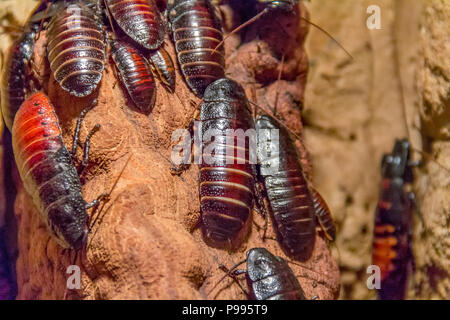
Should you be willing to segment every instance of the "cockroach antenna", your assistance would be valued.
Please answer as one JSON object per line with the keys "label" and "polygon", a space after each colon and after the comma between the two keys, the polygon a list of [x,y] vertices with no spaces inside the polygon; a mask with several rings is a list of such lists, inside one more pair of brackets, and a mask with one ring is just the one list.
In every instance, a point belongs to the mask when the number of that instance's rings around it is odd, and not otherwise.
{"label": "cockroach antenna", "polygon": [[[237,27],[224,37],[222,41],[217,45],[211,53],[211,55],[215,53],[217,49],[221,47],[227,39],[244,28],[253,23],[272,10],[273,8],[267,7],[256,15]],[[354,59],[350,53],[340,42],[327,31],[323,28],[308,19],[304,18],[303,16],[299,16],[300,19],[315,27],[326,35],[336,43],[353,61]]]}

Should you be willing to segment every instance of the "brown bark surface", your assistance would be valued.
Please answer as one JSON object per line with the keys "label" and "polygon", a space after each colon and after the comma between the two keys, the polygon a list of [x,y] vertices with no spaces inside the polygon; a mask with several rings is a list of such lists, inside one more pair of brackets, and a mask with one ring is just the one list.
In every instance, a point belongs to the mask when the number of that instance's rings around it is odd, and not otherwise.
{"label": "brown bark surface", "polygon": [[[65,143],[69,148],[77,116],[96,97],[99,104],[88,113],[81,130],[82,142],[93,126],[99,122],[101,129],[93,136],[89,164],[82,177],[84,198],[89,202],[102,193],[109,192],[130,156],[130,160],[102,212],[103,218],[98,221],[89,237],[89,247],[76,262],[82,269],[82,290],[68,292],[68,298],[95,299],[244,299],[245,295],[231,279],[226,279],[211,292],[212,288],[224,274],[218,267],[219,263],[229,267],[245,258],[245,252],[252,247],[267,247],[272,253],[285,257],[275,240],[262,240],[262,231],[253,224],[249,236],[235,253],[209,247],[204,243],[199,229],[195,227],[199,218],[198,183],[198,168],[194,165],[179,177],[170,175],[171,148],[178,142],[171,142],[171,135],[174,130],[188,127],[199,101],[188,89],[183,81],[181,74],[177,72],[176,94],[170,94],[158,83],[156,104],[150,116],[139,113],[115,77],[111,64],[107,63],[103,78],[96,93],[87,98],[76,99],[63,92],[51,76],[45,54],[46,33],[42,33],[35,50],[35,62],[39,66],[44,88],[54,104],[63,130]],[[298,18],[306,13],[303,7],[293,16],[277,16],[252,25],[245,33],[232,36],[226,43],[227,75],[243,85],[250,100],[266,109],[273,107],[276,100],[281,118],[298,134],[302,135],[301,113],[308,64],[303,45],[308,26]],[[15,215],[18,225],[18,258],[16,263],[18,290],[18,299],[62,299],[66,293],[67,268],[72,262],[74,253],[64,252],[52,238],[40,220],[30,198],[23,189],[20,180],[16,179],[18,190],[15,206]],[[311,259],[298,265],[291,265],[303,288],[307,298],[335,299],[339,292],[339,273],[337,265],[324,240],[318,235]],[[225,24],[229,29],[240,20],[232,11],[223,7]],[[166,39],[166,48],[176,62],[172,43]],[[263,219],[254,211],[254,221],[259,225],[263,225]],[[301,149],[305,164],[311,171],[305,150]],[[283,54],[284,62],[280,81],[277,80]],[[274,237],[270,223],[268,237]]]}

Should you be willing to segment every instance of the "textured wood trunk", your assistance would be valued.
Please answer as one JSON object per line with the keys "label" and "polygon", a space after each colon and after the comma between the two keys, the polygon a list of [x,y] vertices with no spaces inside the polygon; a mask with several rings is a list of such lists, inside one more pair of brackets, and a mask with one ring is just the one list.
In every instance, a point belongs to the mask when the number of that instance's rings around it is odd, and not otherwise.
{"label": "textured wood trunk", "polygon": [[[82,271],[82,289],[66,292],[67,268],[72,263],[73,255],[63,251],[51,237],[40,220],[30,198],[23,189],[20,180],[16,178],[17,192],[14,211],[18,226],[18,257],[16,262],[18,299],[62,299],[67,292],[67,298],[96,299],[244,299],[245,295],[231,279],[227,279],[211,292],[212,288],[224,274],[218,267],[219,263],[230,266],[245,258],[245,251],[254,247],[265,247],[275,254],[284,256],[275,240],[262,241],[262,231],[253,225],[249,237],[236,252],[230,253],[209,247],[204,243],[199,229],[195,228],[199,217],[198,184],[198,168],[194,165],[179,177],[169,174],[171,149],[176,142],[170,141],[173,130],[188,127],[199,101],[187,88],[179,72],[177,73],[176,94],[169,94],[159,83],[155,108],[149,116],[138,113],[114,76],[112,67],[108,62],[98,93],[83,99],[76,99],[63,92],[51,76],[45,56],[45,36],[43,32],[36,47],[35,56],[43,78],[44,88],[55,105],[64,134],[64,140],[69,148],[77,116],[96,97],[99,104],[88,113],[82,128],[81,140],[97,122],[102,126],[92,139],[90,162],[83,177],[83,196],[89,201],[110,190],[129,157],[130,161],[104,209],[104,217],[94,226],[87,251],[83,251],[77,262]],[[278,16],[256,23],[246,29],[245,36],[235,35],[226,41],[227,75],[243,85],[250,100],[267,109],[273,106],[278,95],[278,109],[282,118],[297,134],[302,135],[301,113],[308,63],[303,46],[308,27],[298,16],[307,14],[302,6],[294,16]],[[291,265],[308,298],[318,295],[320,299],[334,299],[339,294],[339,273],[337,265],[325,241],[318,235],[312,258],[300,265]],[[228,7],[223,7],[225,26],[229,29],[241,21]],[[176,62],[172,44],[166,39],[166,47]],[[263,225],[263,219],[254,212],[254,221],[259,225]],[[284,53],[284,63],[281,80],[277,80]],[[310,169],[306,151],[302,148],[303,159]],[[274,235],[269,224],[269,237]]]}

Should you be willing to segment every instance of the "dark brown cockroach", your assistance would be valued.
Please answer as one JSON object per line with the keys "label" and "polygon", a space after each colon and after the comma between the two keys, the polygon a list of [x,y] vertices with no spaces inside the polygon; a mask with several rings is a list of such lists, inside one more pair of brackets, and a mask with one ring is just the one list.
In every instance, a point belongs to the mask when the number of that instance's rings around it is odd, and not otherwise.
{"label": "dark brown cockroach", "polygon": [[152,73],[151,68],[146,59],[130,44],[124,41],[112,39],[109,42],[111,50],[111,55],[119,74],[121,81],[126,88],[131,98],[139,110],[147,114],[151,111],[154,105],[156,97],[156,86],[154,77]]}
{"label": "dark brown cockroach", "polygon": [[33,54],[36,34],[36,29],[32,29],[24,32],[18,40],[14,42],[10,49],[2,71],[1,100],[1,109],[4,121],[9,130],[11,130],[15,114],[26,98],[26,94],[31,90],[29,83],[27,79],[31,74],[31,70],[30,61]]}
{"label": "dark brown cockroach", "polygon": [[156,5],[154,0],[105,0],[108,8],[118,26],[133,40],[138,44],[143,47],[150,50],[154,50],[158,48],[162,45],[165,36],[164,27],[160,13]]}
{"label": "dark brown cockroach", "polygon": [[30,80],[32,74],[31,61],[33,54],[36,36],[39,30],[41,18],[37,18],[39,14],[46,8],[45,1],[41,1],[29,18],[20,37],[12,45],[9,50],[8,55],[3,65],[1,85],[1,108],[4,121],[8,129],[11,130],[15,114],[22,103],[25,101],[27,93],[32,90]]}
{"label": "dark brown cockroach", "polygon": [[[249,110],[249,105],[243,89],[238,83],[228,79],[220,79],[209,85],[205,92],[200,113],[200,126],[199,130],[200,136],[204,140],[207,133],[213,133],[217,131],[213,141],[201,141],[203,154],[199,172],[199,189],[202,230],[206,242],[213,246],[234,249],[241,243],[247,232],[254,202],[254,185],[256,174],[255,164],[251,163],[249,147],[245,142],[240,142],[236,136],[232,137],[233,143],[227,142],[229,135],[226,130],[234,131],[240,129],[244,132],[250,129],[254,129],[254,122]],[[212,164],[205,156],[205,150],[211,147],[213,142],[215,146]]]}
{"label": "dark brown cockroach", "polygon": [[[254,248],[247,251],[247,256],[245,260],[233,266],[230,270],[226,270],[228,275],[235,277],[241,274],[245,274],[248,290],[246,293],[248,299],[255,300],[306,300],[304,292],[298,280],[287,263],[283,258],[274,255],[264,248]],[[235,269],[245,261],[248,269],[244,270]]]}
{"label": "dark brown cockroach", "polygon": [[[261,180],[263,192],[268,204],[267,210],[272,218],[278,242],[287,255],[299,260],[308,259],[314,247],[316,221],[320,225],[326,237],[330,240],[335,240],[336,229],[327,205],[318,192],[312,188],[304,175],[303,170],[296,147],[286,128],[280,125],[278,120],[267,115],[257,117],[256,124],[259,137],[258,146],[259,180]],[[273,132],[267,130],[277,130],[279,136],[272,136]]]}
{"label": "dark brown cockroach", "polygon": [[411,247],[412,213],[414,206],[414,194],[405,190],[405,184],[413,183],[413,174],[410,159],[410,145],[407,139],[397,140],[391,154],[384,155],[381,166],[382,178],[380,196],[375,215],[375,223],[373,245],[373,265],[379,266],[381,275],[381,287],[377,291],[379,300],[400,300],[405,298],[408,275],[413,262],[413,257]]}
{"label": "dark brown cockroach", "polygon": [[48,60],[54,77],[61,87],[72,95],[79,97],[83,97],[89,95],[96,89],[98,84],[101,80],[104,67],[105,55],[105,38],[103,30],[98,14],[99,8],[91,3],[88,3],[79,0],[68,3],[62,2],[54,3],[55,11],[48,26],[47,35],[48,40],[47,47]]}
{"label": "dark brown cockroach", "polygon": [[41,219],[61,246],[74,249],[78,251],[86,244],[88,229],[87,225],[88,221],[87,209],[98,203],[98,199],[89,204],[82,197],[80,180],[77,171],[72,163],[72,156],[64,145],[57,117],[49,99],[43,92],[37,92],[28,98],[22,105],[16,115],[12,130],[12,141],[15,160],[25,189],[32,198],[34,203],[40,214]]}
{"label": "dark brown cockroach", "polygon": [[0,227],[0,300],[9,300],[13,299],[13,285],[9,268],[9,261],[7,256],[7,252],[5,244],[3,231]]}
{"label": "dark brown cockroach", "polygon": [[214,8],[209,0],[170,0],[168,3],[167,14],[171,26],[172,36],[176,49],[178,61],[186,82],[191,90],[197,95],[201,97],[209,84],[225,76],[224,66],[225,67],[224,51],[222,47],[214,51],[215,47],[223,40],[221,23],[215,13]]}
{"label": "dark brown cockroach", "polygon": [[172,60],[169,54],[165,49],[161,47],[157,50],[149,54],[149,62],[151,62],[152,69],[154,73],[158,75],[158,77],[163,84],[166,89],[171,93],[173,93],[175,89],[175,83],[176,77],[175,68]]}

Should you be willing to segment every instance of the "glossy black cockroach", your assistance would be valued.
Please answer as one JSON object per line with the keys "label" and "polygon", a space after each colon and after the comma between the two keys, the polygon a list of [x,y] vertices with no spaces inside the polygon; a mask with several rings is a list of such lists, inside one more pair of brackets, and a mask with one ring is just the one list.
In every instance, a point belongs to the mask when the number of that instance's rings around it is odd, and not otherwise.
{"label": "glossy black cockroach", "polygon": [[[16,115],[12,130],[12,141],[15,160],[26,191],[33,199],[34,203],[40,214],[42,220],[60,245],[65,248],[79,250],[86,244],[88,233],[88,215],[86,210],[99,203],[99,198],[89,204],[83,199],[80,180],[77,171],[72,162],[72,156],[64,145],[58,120],[53,107],[48,97],[43,92],[37,92],[28,98],[22,105]],[[91,132],[86,139],[84,160],[87,160],[89,140],[95,130]],[[78,140],[79,127],[85,112],[83,112],[78,122],[74,141],[75,145]]]}
{"label": "glossy black cockroach", "polygon": [[146,114],[150,112],[154,105],[156,97],[156,83],[150,66],[145,58],[139,52],[139,51],[130,44],[125,41],[115,39],[111,39],[109,42],[111,50],[111,54],[121,80],[128,92],[131,98],[139,110]]}
{"label": "glossy black cockroach", "polygon": [[375,223],[373,245],[373,265],[380,267],[381,277],[381,288],[377,290],[378,298],[382,300],[397,300],[405,298],[408,274],[413,262],[411,246],[411,224],[414,205],[414,193],[405,191],[405,185],[413,182],[412,162],[410,160],[410,144],[407,139],[396,140],[392,153],[383,156],[381,167],[382,178],[380,196],[375,215]]}
{"label": "glossy black cockroach", "polygon": [[[254,129],[254,122],[249,110],[249,104],[243,89],[237,82],[227,79],[220,79],[209,85],[205,92],[200,112],[200,135],[204,140],[207,132],[218,131],[213,142],[216,146],[214,150],[214,160],[212,164],[206,163],[204,154],[199,172],[199,189],[202,229],[205,241],[213,246],[219,247],[236,248],[246,235],[250,225],[252,209],[254,204],[254,185],[256,174],[255,164],[251,163],[249,143],[237,141],[237,137],[233,138],[233,143],[227,142],[227,130],[235,130],[240,129],[244,132],[250,129]],[[202,151],[211,146],[211,141],[202,142]],[[232,157],[227,151],[232,151]]]}
{"label": "glossy black cockroach", "polygon": [[[267,199],[268,206],[267,210],[272,219],[278,242],[287,255],[300,260],[308,258],[314,247],[316,223],[318,219],[328,239],[335,239],[335,228],[328,209],[323,199],[315,190],[313,191],[305,176],[296,147],[286,128],[280,126],[277,120],[267,115],[257,117],[256,123],[259,139],[257,147],[259,170],[259,180],[262,184],[263,194]],[[267,130],[278,130],[278,136],[271,136],[272,131]]]}
{"label": "glossy black cockroach", "polygon": [[9,50],[8,55],[3,65],[1,87],[1,108],[4,121],[8,129],[11,130],[15,114],[22,103],[25,101],[27,93],[32,91],[29,79],[32,74],[31,60],[33,55],[34,48],[37,34],[39,30],[41,18],[37,16],[46,8],[45,1],[41,1],[29,18],[20,37],[13,43]]}
{"label": "glossy black cockroach", "polygon": [[168,0],[167,16],[171,26],[172,36],[176,49],[178,61],[185,80],[189,87],[197,96],[201,97],[209,84],[225,76],[225,66],[224,51],[222,47],[217,50],[213,50],[223,39],[221,23],[215,12],[213,5],[207,0]]}
{"label": "glossy black cockroach", "polygon": [[[237,264],[230,269],[226,271],[229,276],[235,277],[241,274],[245,274],[248,292],[244,291],[249,299],[256,300],[305,300],[305,294],[298,280],[287,263],[283,258],[274,255],[264,248],[254,248],[247,251],[247,255],[246,259]],[[239,266],[246,261],[247,269],[243,270],[235,269]]]}
{"label": "glossy black cockroach", "polygon": [[54,12],[48,26],[47,33],[47,52],[50,65],[54,77],[61,87],[72,95],[79,97],[83,97],[90,94],[94,91],[101,80],[104,67],[106,43],[99,13],[100,8],[97,3],[78,1],[68,2],[63,1],[55,3],[53,7]]}
{"label": "glossy black cockroach", "polygon": [[141,46],[150,50],[154,50],[160,47],[163,42],[165,34],[164,25],[160,13],[154,0],[105,0],[108,8],[118,26],[134,41]]}
{"label": "glossy black cockroach", "polygon": [[175,89],[175,85],[176,75],[174,64],[172,59],[167,51],[161,46],[159,49],[149,54],[149,61],[151,64],[153,72],[158,75],[158,77],[163,84],[166,89],[171,93],[173,93]]}

